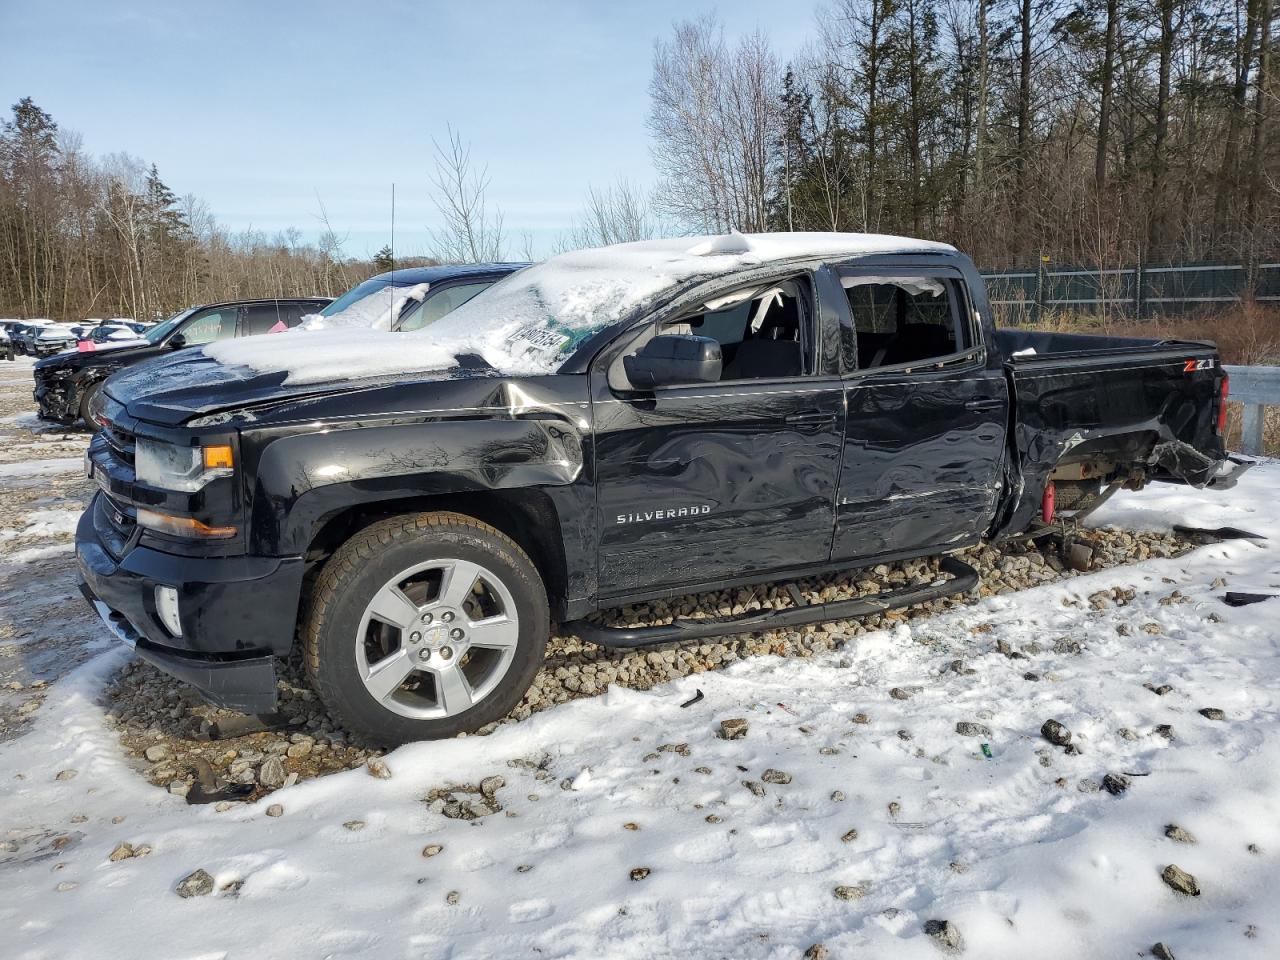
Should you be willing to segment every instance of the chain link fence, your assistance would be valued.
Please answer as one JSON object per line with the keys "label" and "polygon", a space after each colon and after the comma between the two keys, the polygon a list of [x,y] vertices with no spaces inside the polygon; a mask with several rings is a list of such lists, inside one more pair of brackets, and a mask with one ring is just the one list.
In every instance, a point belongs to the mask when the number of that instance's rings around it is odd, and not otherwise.
{"label": "chain link fence", "polygon": [[1137,319],[1193,313],[1210,313],[1251,299],[1262,304],[1280,304],[1280,262],[1268,262],[1251,265],[1234,263],[1208,263],[1165,265],[1138,264],[1119,268],[1052,266],[1046,260],[1036,267],[983,273],[998,325],[1037,324],[1046,313],[1069,313]]}

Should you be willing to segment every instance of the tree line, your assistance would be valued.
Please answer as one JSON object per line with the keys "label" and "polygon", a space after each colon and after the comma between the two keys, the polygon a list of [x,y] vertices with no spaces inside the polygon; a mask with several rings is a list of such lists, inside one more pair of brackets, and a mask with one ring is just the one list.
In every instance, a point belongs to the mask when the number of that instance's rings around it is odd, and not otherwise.
{"label": "tree line", "polygon": [[[1280,144],[1274,134],[1277,92],[1275,0],[831,0],[816,12],[813,33],[801,53],[784,61],[761,30],[731,41],[714,16],[681,22],[654,45],[648,125],[658,181],[652,192],[625,181],[590,188],[578,219],[551,245],[558,250],[685,232],[828,230],[898,233],[951,241],[987,269],[1050,262],[1094,266],[1225,260],[1253,265],[1280,256]],[[28,97],[0,128],[0,315],[75,317],[121,314],[147,318],[200,301],[248,296],[334,294],[393,262],[389,248],[364,261],[344,256],[341,237],[326,222],[318,242],[304,242],[300,231],[228,233],[198,198],[174,195],[154,166],[122,153],[97,159]],[[513,251],[499,208],[488,202],[489,172],[452,128],[435,151],[432,199],[441,215],[428,252],[436,260],[502,259]],[[532,238],[525,232],[519,255],[533,260]]]}
{"label": "tree line", "polygon": [[784,63],[761,31],[731,42],[714,16],[683,22],[655,45],[649,125],[660,180],[653,200],[659,213],[686,229],[701,231],[803,229],[899,233],[950,240],[986,267],[1033,264],[1043,255],[1056,262],[1099,265],[1227,259],[1252,263],[1277,254],[1280,143],[1274,142],[1276,14],[1271,0],[838,0],[818,10],[813,37],[802,54]]}
{"label": "tree line", "polygon": [[47,317],[62,319],[120,316],[150,319],[196,303],[239,298],[339,293],[378,269],[374,263],[344,257],[341,238],[326,224],[319,243],[305,243],[299,230],[288,230],[270,237],[256,230],[232,234],[218,223],[204,203],[194,196],[177,196],[163,181],[156,167],[124,153],[98,159],[85,152],[78,134],[62,130],[50,115],[27,97],[13,106],[11,116],[0,128],[0,316],[20,318]]}

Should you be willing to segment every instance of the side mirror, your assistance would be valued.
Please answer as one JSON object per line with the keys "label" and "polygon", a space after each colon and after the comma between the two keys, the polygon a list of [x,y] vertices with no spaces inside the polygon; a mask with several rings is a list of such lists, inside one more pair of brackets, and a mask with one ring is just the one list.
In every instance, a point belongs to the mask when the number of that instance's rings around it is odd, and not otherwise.
{"label": "side mirror", "polygon": [[182,349],[186,346],[186,337],[179,333],[168,340],[167,344],[170,348],[175,350]]}
{"label": "side mirror", "polygon": [[636,354],[624,357],[624,369],[631,384],[638,389],[645,390],[674,385],[719,382],[722,370],[722,357],[720,344],[715,339],[685,334],[653,336]]}

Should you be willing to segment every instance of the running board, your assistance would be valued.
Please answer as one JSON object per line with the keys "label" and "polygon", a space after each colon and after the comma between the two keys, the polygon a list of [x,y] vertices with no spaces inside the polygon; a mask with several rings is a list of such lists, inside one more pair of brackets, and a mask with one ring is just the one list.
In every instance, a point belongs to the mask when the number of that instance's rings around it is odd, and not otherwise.
{"label": "running board", "polygon": [[761,632],[790,626],[852,619],[919,604],[969,591],[978,583],[979,575],[971,566],[953,557],[945,556],[939,560],[939,572],[952,578],[918,586],[906,587],[889,592],[860,598],[814,604],[805,602],[793,584],[788,584],[787,588],[796,606],[780,610],[760,610],[731,617],[675,620],[671,624],[645,627],[605,627],[582,619],[564,625],[564,630],[585,641],[612,648],[634,648],[728,635]]}

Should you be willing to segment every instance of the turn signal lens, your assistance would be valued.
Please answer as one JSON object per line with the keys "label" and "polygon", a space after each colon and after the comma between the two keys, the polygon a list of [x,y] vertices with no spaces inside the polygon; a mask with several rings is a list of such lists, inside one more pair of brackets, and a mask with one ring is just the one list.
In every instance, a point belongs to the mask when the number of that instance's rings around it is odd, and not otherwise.
{"label": "turn signal lens", "polygon": [[219,469],[230,469],[234,467],[232,449],[231,445],[202,446],[204,468],[208,470]]}
{"label": "turn signal lens", "polygon": [[237,535],[237,528],[233,526],[221,527],[208,525],[193,518],[181,517],[140,508],[137,511],[137,523],[142,527],[173,536],[196,539],[227,539]]}

